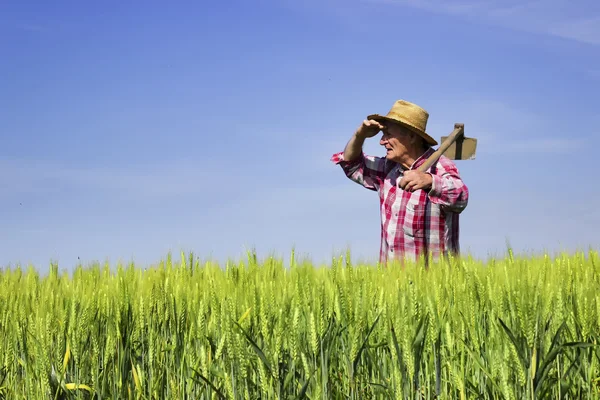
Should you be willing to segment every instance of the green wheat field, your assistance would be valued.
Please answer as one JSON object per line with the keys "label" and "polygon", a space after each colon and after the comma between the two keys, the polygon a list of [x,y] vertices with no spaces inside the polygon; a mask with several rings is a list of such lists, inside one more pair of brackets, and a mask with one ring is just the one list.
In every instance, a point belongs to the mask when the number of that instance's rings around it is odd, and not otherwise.
{"label": "green wheat field", "polygon": [[192,254],[182,254],[178,261],[170,254],[152,269],[128,265],[91,264],[66,274],[55,267],[42,276],[32,268],[8,267],[0,271],[0,399],[471,399],[587,399],[600,397],[600,256],[594,251],[570,254],[517,257],[509,250],[505,258],[483,262],[470,258],[452,259],[424,268],[421,264],[401,266],[351,265],[349,254],[334,258],[329,265],[317,266],[306,260],[267,257],[261,260],[251,251],[246,258],[223,266],[200,261]]}

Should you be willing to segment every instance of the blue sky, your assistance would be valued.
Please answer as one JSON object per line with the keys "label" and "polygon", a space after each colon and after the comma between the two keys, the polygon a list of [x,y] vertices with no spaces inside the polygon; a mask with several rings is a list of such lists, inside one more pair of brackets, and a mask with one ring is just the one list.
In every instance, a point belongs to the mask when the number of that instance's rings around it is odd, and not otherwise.
{"label": "blue sky", "polygon": [[[287,258],[292,247],[315,262],[325,262],[349,246],[356,260],[377,260],[379,245],[378,196],[351,182],[329,160],[333,153],[341,150],[366,114],[387,112],[395,100],[407,98],[430,112],[428,131],[437,138],[450,132],[455,122],[464,122],[466,135],[479,138],[477,160],[456,162],[472,196],[461,218],[461,249],[479,258],[504,253],[507,238],[518,252],[572,251],[600,245],[597,227],[600,221],[596,147],[600,138],[599,90],[600,86],[600,3],[593,1],[494,1],[339,0],[262,1],[103,3],[1,1],[0,6],[1,89],[0,94],[0,266],[32,263],[43,272],[51,260],[68,270],[80,261],[153,263],[169,252],[193,251],[203,259],[241,258],[247,248],[255,247],[261,257],[272,253]],[[366,153],[383,154],[375,138],[366,144]]]}

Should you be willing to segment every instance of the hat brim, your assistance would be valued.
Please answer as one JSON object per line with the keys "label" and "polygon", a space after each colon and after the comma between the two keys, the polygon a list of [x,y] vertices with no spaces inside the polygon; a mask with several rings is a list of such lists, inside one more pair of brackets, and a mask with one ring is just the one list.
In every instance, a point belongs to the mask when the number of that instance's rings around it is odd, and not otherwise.
{"label": "hat brim", "polygon": [[393,119],[382,115],[376,114],[372,114],[368,116],[367,115],[367,119],[372,119],[378,121],[389,121],[403,126],[409,129],[424,138],[427,143],[431,145],[438,145],[437,141],[425,132],[399,120]]}

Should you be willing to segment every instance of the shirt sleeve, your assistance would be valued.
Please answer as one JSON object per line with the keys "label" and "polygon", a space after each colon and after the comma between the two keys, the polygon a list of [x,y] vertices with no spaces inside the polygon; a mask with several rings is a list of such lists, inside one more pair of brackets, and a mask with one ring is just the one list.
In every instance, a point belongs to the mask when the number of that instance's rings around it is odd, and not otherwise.
{"label": "shirt sleeve", "polygon": [[385,169],[386,163],[384,158],[366,155],[363,152],[356,160],[350,161],[344,161],[343,151],[334,154],[331,159],[333,163],[340,166],[348,178],[357,183],[370,190],[377,191],[381,186],[381,184],[385,178]]}
{"label": "shirt sleeve", "polygon": [[428,194],[430,199],[433,203],[441,205],[442,209],[460,214],[467,206],[469,197],[469,192],[468,188],[462,180],[455,164],[448,159],[440,157],[435,173],[431,173],[433,179],[431,188]]}

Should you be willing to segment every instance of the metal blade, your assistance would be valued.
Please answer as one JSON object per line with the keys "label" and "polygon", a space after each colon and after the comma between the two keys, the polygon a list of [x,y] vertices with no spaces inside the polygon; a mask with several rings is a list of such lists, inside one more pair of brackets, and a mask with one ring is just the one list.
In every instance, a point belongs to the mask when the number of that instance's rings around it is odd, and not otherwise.
{"label": "metal blade", "polygon": [[[475,159],[477,144],[477,139],[462,136],[450,145],[444,154],[448,158],[454,160],[473,160]],[[449,136],[442,136],[441,143],[443,143]]]}

